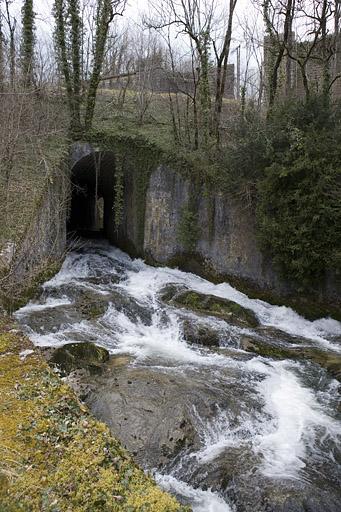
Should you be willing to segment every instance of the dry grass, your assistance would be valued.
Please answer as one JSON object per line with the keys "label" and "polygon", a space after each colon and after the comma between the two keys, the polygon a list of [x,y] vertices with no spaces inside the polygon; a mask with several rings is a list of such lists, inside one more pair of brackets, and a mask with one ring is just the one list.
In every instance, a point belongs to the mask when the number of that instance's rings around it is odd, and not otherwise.
{"label": "dry grass", "polygon": [[63,103],[56,99],[38,98],[36,96],[18,93],[1,95],[0,102],[0,249],[6,241],[16,242],[22,235],[37,206],[44,183],[50,172],[58,163],[62,157],[65,150],[65,136],[66,116]]}

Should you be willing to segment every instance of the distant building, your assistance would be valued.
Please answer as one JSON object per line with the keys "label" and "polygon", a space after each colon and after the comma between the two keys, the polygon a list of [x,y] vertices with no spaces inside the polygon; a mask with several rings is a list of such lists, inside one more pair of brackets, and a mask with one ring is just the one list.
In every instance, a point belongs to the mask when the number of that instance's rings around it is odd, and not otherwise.
{"label": "distant building", "polygon": [[[131,87],[135,87],[141,84],[146,89],[152,90],[157,93],[176,93],[193,94],[195,87],[195,78],[191,72],[181,72],[179,71],[173,72],[160,66],[139,71],[128,76],[103,81],[101,85],[108,88],[119,89],[127,85],[128,80]],[[228,64],[227,75],[225,87],[224,98],[231,99],[235,99],[235,73],[234,64]],[[210,78],[211,93],[214,93],[215,89],[216,69],[211,67]]]}
{"label": "distant building", "polygon": [[[290,54],[293,58],[287,55],[283,57],[279,70],[278,77],[278,82],[277,97],[282,98],[289,97],[304,98],[305,92],[300,64],[294,58],[302,59],[310,52],[312,42],[308,41],[298,41],[293,33],[289,44]],[[322,86],[324,67],[324,63],[322,58],[323,52],[321,41],[319,41],[311,53],[306,65],[306,72],[311,92],[318,92],[322,91]],[[332,56],[329,60],[329,71],[332,78],[341,75],[341,34],[336,38],[332,33],[327,39],[328,53]],[[265,88],[265,96],[268,97],[269,81],[269,72],[272,61],[276,58],[277,52],[276,45],[272,45],[270,37],[268,36],[264,38],[264,64]],[[341,76],[340,79],[336,80],[331,89],[333,99],[341,98]]]}

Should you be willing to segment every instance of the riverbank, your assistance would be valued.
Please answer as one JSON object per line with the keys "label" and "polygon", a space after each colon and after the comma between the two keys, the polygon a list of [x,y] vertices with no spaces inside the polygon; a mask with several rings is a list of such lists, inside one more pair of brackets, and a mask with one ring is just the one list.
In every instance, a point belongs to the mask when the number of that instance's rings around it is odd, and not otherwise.
{"label": "riverbank", "polygon": [[4,512],[25,511],[40,512],[44,510],[57,512],[70,511],[84,512],[89,511],[122,511],[183,512],[188,509],[180,506],[174,498],[159,489],[153,479],[146,475],[136,465],[118,441],[110,435],[109,429],[102,423],[94,419],[86,408],[71,390],[51,369],[13,322],[6,317],[1,317],[0,325],[0,510]]}

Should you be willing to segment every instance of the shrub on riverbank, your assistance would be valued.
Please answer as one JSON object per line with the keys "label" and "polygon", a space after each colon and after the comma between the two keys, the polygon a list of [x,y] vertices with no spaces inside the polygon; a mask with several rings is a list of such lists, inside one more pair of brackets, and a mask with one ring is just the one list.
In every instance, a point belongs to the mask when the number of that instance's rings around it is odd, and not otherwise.
{"label": "shrub on riverbank", "polygon": [[280,105],[273,109],[270,117],[266,119],[251,106],[245,111],[231,131],[219,158],[222,171],[219,181],[225,182],[225,187],[229,192],[242,198],[243,202],[256,209],[258,234],[261,243],[285,278],[290,280],[303,290],[315,287],[328,270],[340,271],[341,219],[341,107],[337,105],[328,105],[320,97],[314,97],[309,102],[293,101]]}
{"label": "shrub on riverbank", "polygon": [[308,104],[297,103],[285,110],[279,109],[274,118],[269,121],[271,147],[272,153],[270,162],[258,182],[258,228],[261,241],[285,277],[295,281],[303,290],[317,285],[319,280],[325,276],[328,270],[340,271],[341,225],[341,155],[340,151],[341,137],[341,116],[339,110],[332,110],[316,98]]}

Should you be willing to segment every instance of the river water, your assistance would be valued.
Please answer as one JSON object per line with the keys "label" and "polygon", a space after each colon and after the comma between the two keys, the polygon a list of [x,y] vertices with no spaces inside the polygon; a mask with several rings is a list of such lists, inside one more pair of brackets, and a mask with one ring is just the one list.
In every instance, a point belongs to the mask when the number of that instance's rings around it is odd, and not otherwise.
{"label": "river water", "polygon": [[[149,377],[163,386],[168,408],[162,410],[172,424],[172,411],[181,405],[181,411],[195,430],[195,440],[165,459],[150,453],[150,439],[144,439],[136,458],[147,470],[152,470],[158,483],[185,503],[191,504],[195,512],[260,511],[324,512],[341,510],[341,459],[340,450],[341,426],[338,406],[339,384],[327,370],[314,361],[264,357],[241,349],[244,337],[273,339],[275,344],[293,347],[302,346],[319,350],[337,359],[341,352],[341,323],[331,319],[308,321],[289,308],[271,305],[259,300],[251,299],[226,283],[214,284],[193,274],[169,268],[154,268],[103,242],[88,241],[79,249],[69,253],[59,273],[43,285],[41,296],[18,311],[16,316],[36,346],[55,347],[74,342],[91,341],[106,348],[113,357],[126,357],[128,375]],[[262,327],[254,329],[239,328],[220,319],[197,314],[160,301],[160,291],[168,284],[177,284],[198,292],[232,300],[255,313]],[[219,334],[219,347],[208,348],[184,341],[183,320],[208,326]],[[102,305],[103,310],[94,318],[84,315],[84,309],[78,309],[79,299],[86,294]],[[137,381],[136,392],[123,396],[127,410],[136,406],[136,397],[143,401],[146,388]],[[114,433],[124,437],[126,433],[113,426]],[[102,378],[100,394],[107,383]]]}

